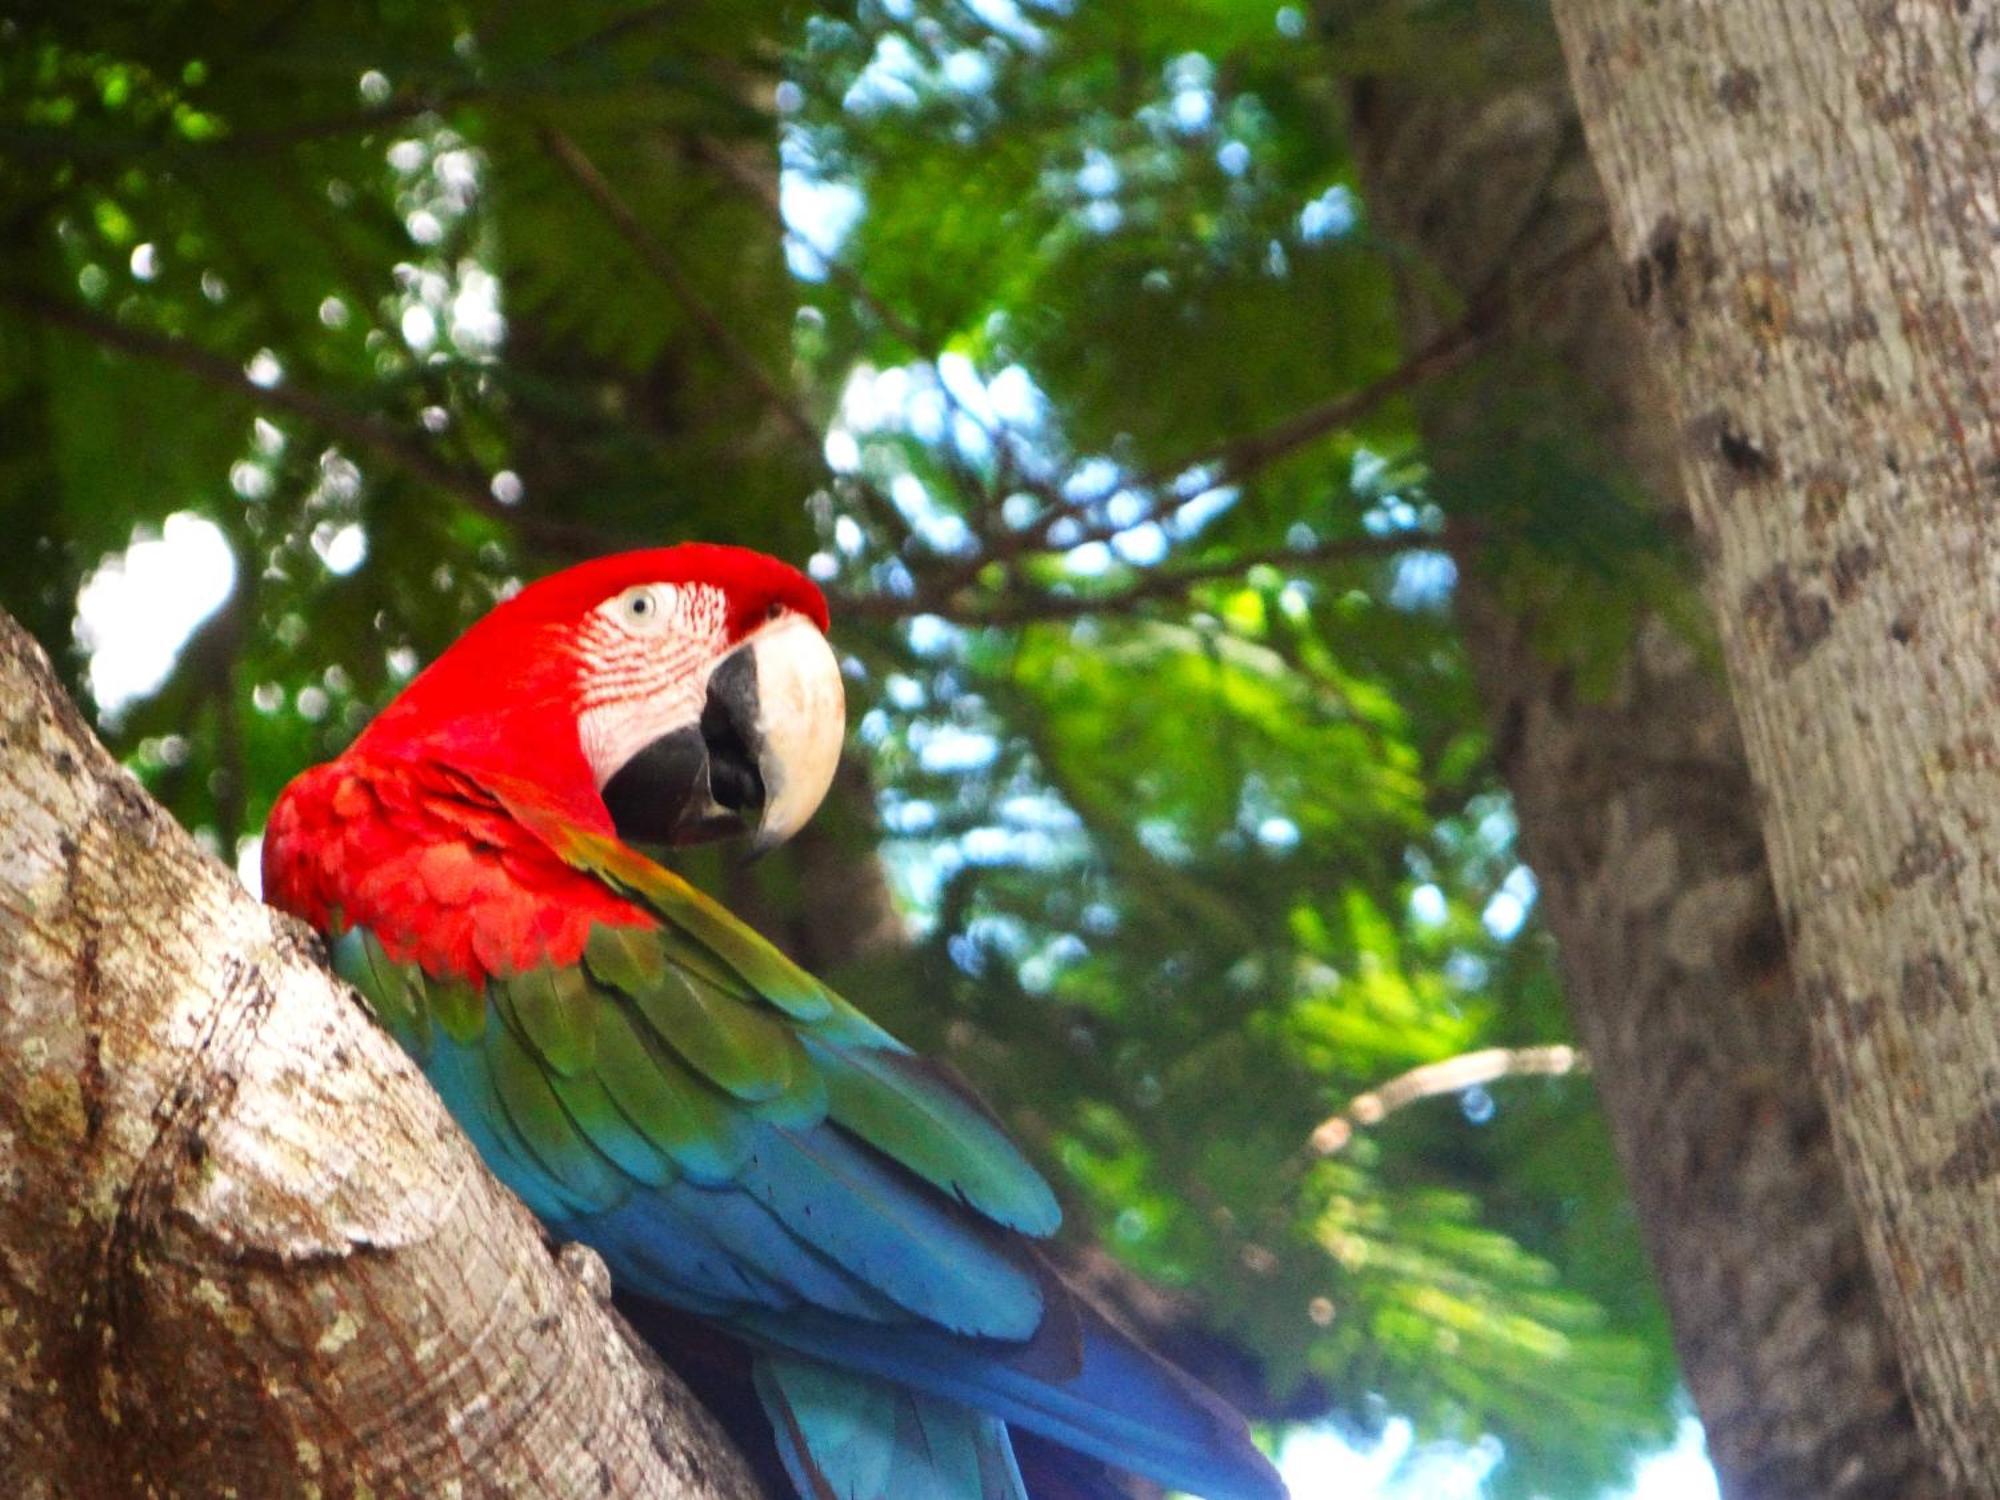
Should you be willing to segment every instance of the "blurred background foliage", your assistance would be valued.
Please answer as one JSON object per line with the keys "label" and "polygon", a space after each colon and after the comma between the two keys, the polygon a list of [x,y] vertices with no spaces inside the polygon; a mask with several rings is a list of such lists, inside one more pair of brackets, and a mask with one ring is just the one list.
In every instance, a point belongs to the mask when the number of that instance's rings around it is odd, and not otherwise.
{"label": "blurred background foliage", "polygon": [[807,563],[829,592],[851,682],[852,773],[809,840],[752,872],[719,857],[700,870],[910,1039],[967,1070],[1060,1175],[1076,1232],[1163,1292],[1177,1348],[1234,1350],[1234,1395],[1273,1425],[1327,1425],[1360,1446],[1402,1434],[1378,1469],[1413,1494],[1439,1452],[1495,1495],[1594,1495],[1674,1431],[1674,1360],[1586,1078],[1518,1076],[1417,1101],[1369,1127],[1314,1131],[1356,1096],[1439,1058],[1564,1040],[1560,992],[1448,608],[1467,549],[1503,549],[1580,663],[1617,657],[1629,603],[1662,566],[1640,511],[1550,413],[1524,413],[1446,513],[1432,497],[1407,394],[1481,355],[1477,312],[1437,347],[1401,347],[1391,275],[1410,255],[1373,231],[1346,153],[1348,87],[1360,72],[1456,66],[1441,33],[1502,47],[1545,24],[1532,3],[1271,5],[1270,0],[880,0],[820,10],[757,0],[674,4],[163,0],[0,15],[0,601],[48,645],[112,745],[220,856],[254,872],[258,826],[288,776],[339,749],[408,676],[514,582],[581,555],[696,536],[750,543]]}

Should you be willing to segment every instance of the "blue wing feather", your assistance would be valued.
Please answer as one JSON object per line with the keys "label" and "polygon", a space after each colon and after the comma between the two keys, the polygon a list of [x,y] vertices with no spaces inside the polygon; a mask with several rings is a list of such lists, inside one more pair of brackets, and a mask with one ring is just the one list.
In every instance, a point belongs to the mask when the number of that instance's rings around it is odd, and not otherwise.
{"label": "blue wing feather", "polygon": [[[1284,1488],[1236,1415],[1205,1389],[1134,1344],[1060,1284],[1031,1248],[1060,1218],[1054,1195],[988,1112],[946,1072],[926,1063],[674,878],[623,850],[608,880],[663,912],[656,954],[631,946],[643,927],[592,949],[592,963],[542,985],[434,1025],[420,981],[388,963],[365,931],[344,936],[335,954],[418,1058],[491,1167],[555,1230],[597,1247],[622,1287],[714,1319],[761,1349],[756,1376],[789,1473],[812,1500],[1026,1500],[1005,1425],[1013,1422],[1114,1465],[1216,1500],[1283,1500]],[[645,1018],[631,993],[660,962],[691,965],[707,1031],[677,1049],[670,1010]]]}
{"label": "blue wing feather", "polygon": [[754,1369],[755,1386],[772,1420],[784,1466],[803,1495],[825,1500],[1028,1500],[1004,1425],[992,1417],[902,1386],[835,1369],[814,1361],[774,1355],[759,1358]]}

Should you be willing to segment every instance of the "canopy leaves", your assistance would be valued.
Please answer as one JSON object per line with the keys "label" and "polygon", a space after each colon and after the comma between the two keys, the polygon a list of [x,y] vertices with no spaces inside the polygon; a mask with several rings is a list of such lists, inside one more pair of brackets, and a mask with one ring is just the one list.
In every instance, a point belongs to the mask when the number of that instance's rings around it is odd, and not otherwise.
{"label": "canopy leaves", "polygon": [[[0,597],[94,690],[110,739],[182,817],[234,858],[291,773],[338,750],[407,677],[518,578],[602,549],[706,536],[813,560],[850,659],[855,754],[876,791],[851,858],[886,862],[916,939],[836,977],[880,1021],[971,1074],[1060,1180],[1077,1222],[1256,1356],[1269,1412],[1331,1413],[1364,1429],[1401,1412],[1429,1436],[1501,1440],[1496,1493],[1587,1495],[1668,1430],[1673,1362],[1586,1083],[1526,1078],[1407,1108],[1323,1159],[1307,1141],[1350,1098],[1425,1060],[1566,1035],[1549,956],[1448,612],[1457,558],[1493,548],[1579,664],[1616,662],[1630,605],[1674,570],[1643,511],[1561,412],[1497,414],[1476,484],[1433,495],[1405,396],[1483,353],[1481,309],[1437,348],[1400,347],[1390,271],[1408,253],[1373,234],[1345,153],[1348,81],[1367,69],[1458,65],[1419,45],[1391,7],[1332,7],[1344,20],[1233,0],[943,4],[881,0],[820,12],[767,3],[303,4],[263,13],[199,0],[0,23],[0,523]],[[127,547],[163,533],[226,547],[225,588],[157,681],[106,675],[112,645],[174,634],[172,585]],[[753,882],[770,911],[796,914],[811,895],[800,865],[772,862]]]}

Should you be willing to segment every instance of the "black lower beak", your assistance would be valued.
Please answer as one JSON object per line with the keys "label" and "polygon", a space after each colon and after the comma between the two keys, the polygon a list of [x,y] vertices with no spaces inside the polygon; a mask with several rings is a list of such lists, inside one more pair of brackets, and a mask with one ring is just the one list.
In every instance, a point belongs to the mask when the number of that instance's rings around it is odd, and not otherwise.
{"label": "black lower beak", "polygon": [[757,715],[757,693],[754,661],[747,649],[726,657],[712,676],[699,731],[708,758],[710,796],[717,805],[752,823],[765,805],[766,790],[751,740]]}
{"label": "black lower beak", "polygon": [[748,650],[739,650],[720,663],[711,677],[700,723],[680,728],[651,742],[627,761],[606,783],[601,793],[619,836],[629,842],[660,845],[683,845],[707,841],[754,829],[766,801],[766,789],[759,767],[755,728],[758,716],[755,662]]}

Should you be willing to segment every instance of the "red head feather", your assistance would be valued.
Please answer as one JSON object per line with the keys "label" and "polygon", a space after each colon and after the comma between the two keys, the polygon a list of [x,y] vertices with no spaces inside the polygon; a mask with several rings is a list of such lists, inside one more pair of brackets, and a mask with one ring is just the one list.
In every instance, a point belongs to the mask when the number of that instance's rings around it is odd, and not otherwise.
{"label": "red head feather", "polygon": [[718,589],[726,602],[726,638],[733,644],[767,619],[776,606],[797,610],[825,632],[829,616],[822,592],[797,569],[767,555],[742,547],[690,543],[593,559],[536,581],[490,611],[428,667],[375,719],[349,752],[386,760],[417,754],[467,770],[485,770],[519,778],[542,788],[565,813],[590,827],[610,827],[579,738],[581,637],[593,609],[627,589],[649,583]]}
{"label": "red head feather", "polygon": [[592,679],[591,623],[628,590],[668,584],[699,600],[716,650],[727,650],[783,609],[803,615],[823,632],[829,619],[822,593],[797,569],[746,548],[686,543],[592,560],[537,581],[494,608],[413,680],[340,758],[297,777],[273,807],[264,851],[266,897],[324,929],[341,922],[369,925],[397,958],[415,957],[433,972],[475,978],[541,961],[573,962],[591,922],[648,920],[595,880],[572,871],[477,792],[481,784],[531,788],[546,813],[586,829],[613,831],[580,730]]}

